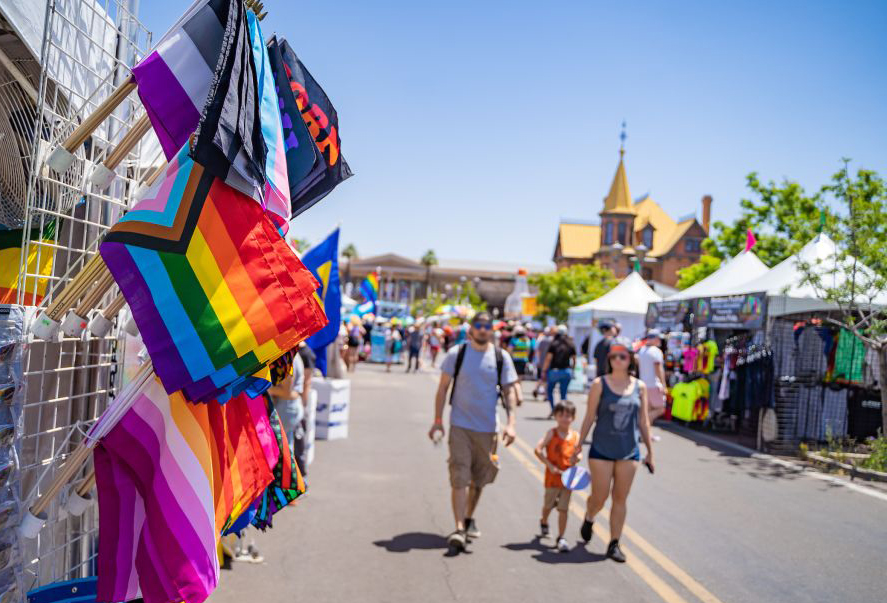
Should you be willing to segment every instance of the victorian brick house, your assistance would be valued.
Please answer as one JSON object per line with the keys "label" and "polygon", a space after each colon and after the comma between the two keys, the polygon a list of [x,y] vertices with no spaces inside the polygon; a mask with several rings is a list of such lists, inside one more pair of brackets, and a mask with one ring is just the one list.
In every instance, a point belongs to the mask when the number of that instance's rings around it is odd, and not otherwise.
{"label": "victorian brick house", "polygon": [[559,270],[575,264],[597,262],[610,269],[621,279],[632,271],[637,261],[645,280],[658,282],[673,287],[677,281],[677,271],[698,261],[701,254],[701,243],[708,233],[712,198],[706,195],[702,200],[702,224],[698,222],[694,214],[675,221],[649,195],[634,201],[631,196],[623,158],[624,150],[620,150],[620,159],[611,187],[605,199],[599,223],[565,222],[560,223],[553,260]]}

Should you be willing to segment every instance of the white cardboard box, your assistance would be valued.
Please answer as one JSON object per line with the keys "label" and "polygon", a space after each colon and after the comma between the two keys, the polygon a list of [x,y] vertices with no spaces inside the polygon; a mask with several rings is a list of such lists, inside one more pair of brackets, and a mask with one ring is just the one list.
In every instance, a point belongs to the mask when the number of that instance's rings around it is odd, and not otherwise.
{"label": "white cardboard box", "polygon": [[315,454],[315,448],[314,444],[316,433],[316,428],[317,402],[318,398],[317,391],[312,388],[309,397],[309,403],[306,412],[306,430],[304,438],[305,456],[306,465],[310,465],[313,462]]}
{"label": "white cardboard box", "polygon": [[317,392],[316,439],[323,440],[343,439],[348,437],[348,425],[350,398],[350,379],[312,379],[312,388]]}

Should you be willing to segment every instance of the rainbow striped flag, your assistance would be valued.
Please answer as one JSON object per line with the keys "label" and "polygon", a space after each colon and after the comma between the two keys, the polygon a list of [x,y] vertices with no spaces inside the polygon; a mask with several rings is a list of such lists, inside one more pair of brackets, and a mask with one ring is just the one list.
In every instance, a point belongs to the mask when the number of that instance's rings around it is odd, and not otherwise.
{"label": "rainbow striped flag", "polygon": [[328,322],[314,293],[318,284],[258,205],[208,172],[189,156],[187,144],[169,163],[165,176],[107,233],[99,251],[127,301],[158,376],[169,394],[196,384],[221,387],[255,371],[323,327]]}
{"label": "rainbow striped flag", "polygon": [[[49,279],[32,276],[48,277],[52,274],[53,268],[55,233],[55,221],[51,221],[41,232],[39,228],[31,229],[31,240],[26,263],[26,274],[31,275],[24,278],[24,305],[39,305],[46,293]],[[21,277],[21,256],[25,242],[25,229],[16,229],[6,230],[0,229],[0,304],[17,304]]]}
{"label": "rainbow striped flag", "polygon": [[262,399],[237,398],[224,405],[191,405],[180,395],[167,396],[158,379],[149,379],[125,414],[96,446],[94,456],[100,514],[99,531],[97,601],[110,603],[142,597],[148,603],[202,603],[218,585],[219,571],[216,549],[222,531],[257,500],[273,480],[269,458],[280,453]]}
{"label": "rainbow striped flag", "polygon": [[360,290],[367,301],[377,302],[379,289],[379,282],[377,272],[370,272],[360,286]]}
{"label": "rainbow striped flag", "polygon": [[269,210],[276,226],[285,232],[291,215],[289,187],[281,120],[274,80],[264,40],[255,15],[245,10],[242,0],[197,0],[161,39],[152,51],[133,68],[133,76],[138,86],[138,93],[168,160],[196,133],[194,155],[206,168],[231,186],[258,201]]}

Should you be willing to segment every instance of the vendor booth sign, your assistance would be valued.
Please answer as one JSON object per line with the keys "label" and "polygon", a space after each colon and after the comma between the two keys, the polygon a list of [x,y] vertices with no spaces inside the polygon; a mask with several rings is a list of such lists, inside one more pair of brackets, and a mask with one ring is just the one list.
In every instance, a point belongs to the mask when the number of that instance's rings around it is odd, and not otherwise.
{"label": "vendor booth sign", "polygon": [[766,293],[760,292],[747,294],[719,297],[707,297],[693,300],[693,323],[695,327],[703,327],[733,329],[763,329],[766,312]]}
{"label": "vendor booth sign", "polygon": [[655,302],[648,305],[647,313],[645,319],[645,327],[652,328],[669,329],[683,325],[686,317],[690,311],[691,305],[690,300],[677,300],[673,301]]}

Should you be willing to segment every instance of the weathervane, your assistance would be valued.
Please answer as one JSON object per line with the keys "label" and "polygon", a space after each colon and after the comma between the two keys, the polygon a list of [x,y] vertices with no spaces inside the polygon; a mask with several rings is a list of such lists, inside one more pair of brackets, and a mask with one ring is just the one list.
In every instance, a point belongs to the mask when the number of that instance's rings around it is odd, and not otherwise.
{"label": "weathervane", "polygon": [[625,141],[627,137],[626,130],[626,122],[627,121],[623,120],[622,125],[622,129],[620,135],[620,142],[621,140],[620,149],[620,157],[624,156],[624,147]]}

